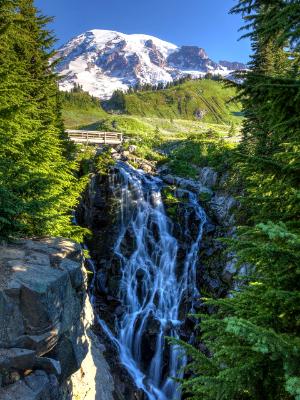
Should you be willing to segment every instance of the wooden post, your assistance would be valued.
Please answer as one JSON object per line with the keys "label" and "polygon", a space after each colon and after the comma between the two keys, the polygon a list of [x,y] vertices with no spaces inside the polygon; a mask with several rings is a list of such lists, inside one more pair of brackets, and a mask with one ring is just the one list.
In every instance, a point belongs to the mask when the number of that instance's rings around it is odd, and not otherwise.
{"label": "wooden post", "polygon": [[104,132],[104,144],[106,144],[106,132]]}

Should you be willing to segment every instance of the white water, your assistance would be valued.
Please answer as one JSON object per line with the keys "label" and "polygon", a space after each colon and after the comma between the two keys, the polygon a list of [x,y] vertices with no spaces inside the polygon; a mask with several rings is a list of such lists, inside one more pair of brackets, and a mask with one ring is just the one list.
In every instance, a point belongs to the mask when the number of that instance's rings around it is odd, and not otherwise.
{"label": "white water", "polygon": [[[144,390],[150,400],[179,400],[181,396],[178,385],[172,378],[182,376],[186,360],[184,353],[175,344],[166,348],[165,335],[178,338],[178,331],[182,322],[179,318],[179,308],[183,298],[189,298],[191,303],[199,297],[199,293],[196,287],[196,271],[199,245],[202,237],[203,227],[206,221],[206,216],[193,193],[187,191],[188,201],[186,216],[186,236],[190,235],[187,223],[189,212],[194,212],[197,229],[196,239],[190,241],[189,248],[180,273],[178,271],[178,242],[172,234],[172,224],[166,214],[160,192],[162,184],[159,178],[150,177],[141,171],[136,170],[123,163],[118,163],[110,177],[110,185],[113,192],[120,205],[119,225],[120,223],[119,235],[114,247],[115,256],[119,258],[121,266],[121,279],[119,293],[120,300],[126,311],[117,323],[116,329],[119,337],[115,337],[103,321],[98,318],[98,321],[106,333],[118,347],[121,360],[139,388]],[[142,338],[150,319],[156,321],[157,330],[155,351],[147,368],[141,364],[142,354],[148,351],[143,345]],[[133,251],[124,250],[124,237],[129,231],[134,244]],[[163,354],[169,350],[167,371],[162,376],[163,366]]]}

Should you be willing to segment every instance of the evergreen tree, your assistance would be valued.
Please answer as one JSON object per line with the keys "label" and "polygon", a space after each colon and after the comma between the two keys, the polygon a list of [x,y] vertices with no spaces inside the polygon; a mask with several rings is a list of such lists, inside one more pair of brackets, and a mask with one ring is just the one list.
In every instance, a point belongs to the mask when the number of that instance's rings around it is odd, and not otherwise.
{"label": "evergreen tree", "polygon": [[299,154],[300,118],[299,40],[300,2],[295,0],[240,0],[231,12],[243,14],[250,32],[246,36],[251,36],[253,52],[251,70],[244,75],[239,96],[243,104],[246,118],[243,129],[243,140],[238,150],[239,155],[235,166],[241,173],[241,178],[245,188],[245,196],[242,202],[245,225],[239,228],[237,239],[230,240],[230,249],[236,251],[240,265],[250,264],[248,276],[230,298],[208,301],[208,305],[213,305],[216,309],[214,315],[200,315],[201,340],[205,341],[207,348],[206,355],[190,346],[184,346],[193,359],[189,366],[192,376],[182,384],[189,398],[213,400],[285,400],[300,399],[300,328],[299,324],[300,298],[299,265],[300,250],[299,195],[300,158]]}
{"label": "evergreen tree", "polygon": [[0,3],[0,86],[1,94],[0,107],[0,234],[3,239],[23,235],[70,235],[73,229],[71,225],[71,210],[76,203],[79,189],[73,172],[74,164],[67,159],[68,147],[62,124],[56,76],[52,72],[48,62],[53,54],[51,50],[54,40],[51,33],[45,27],[50,19],[40,15],[34,6],[32,0],[5,0]]}
{"label": "evergreen tree", "polygon": [[125,111],[126,106],[125,95],[123,91],[121,90],[115,90],[109,102],[113,108],[121,111]]}

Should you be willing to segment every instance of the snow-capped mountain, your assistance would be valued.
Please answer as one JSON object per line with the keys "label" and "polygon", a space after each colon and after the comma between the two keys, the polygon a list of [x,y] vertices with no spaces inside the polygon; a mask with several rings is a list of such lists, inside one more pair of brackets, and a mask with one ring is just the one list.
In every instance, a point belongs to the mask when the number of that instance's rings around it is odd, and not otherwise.
{"label": "snow-capped mountain", "polygon": [[56,67],[57,72],[61,75],[60,90],[69,91],[76,83],[82,85],[83,89],[92,95],[103,99],[109,98],[116,89],[126,90],[131,86],[148,83],[153,85],[172,81],[188,74],[196,78],[209,72],[226,76],[236,69],[246,69],[245,65],[235,62],[222,61],[217,63],[209,58],[204,49],[194,46],[184,46],[180,47],[152,36],[137,34],[128,35],[114,31],[104,30],[90,30],[74,38],[58,50],[55,59],[59,58],[60,60]]}

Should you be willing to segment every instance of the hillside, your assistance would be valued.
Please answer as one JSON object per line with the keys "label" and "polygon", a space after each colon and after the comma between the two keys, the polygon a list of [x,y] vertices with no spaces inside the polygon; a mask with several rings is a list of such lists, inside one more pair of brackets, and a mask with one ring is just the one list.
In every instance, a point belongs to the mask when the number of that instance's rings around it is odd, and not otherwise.
{"label": "hillside", "polygon": [[113,96],[109,101],[103,102],[103,107],[114,112],[118,111],[131,115],[137,115],[143,117],[156,117],[170,119],[179,119],[200,120],[204,122],[215,123],[228,123],[240,121],[240,105],[232,100],[236,93],[234,88],[226,87],[223,82],[209,79],[203,79],[199,80],[190,80],[178,85],[163,90],[149,91],[141,91],[129,94],[125,94],[121,103],[119,96]]}
{"label": "hillside", "polygon": [[60,96],[62,105],[63,112],[62,113],[65,126],[70,128],[88,124],[93,123],[106,116],[106,112],[101,107],[99,100],[91,96],[86,92],[83,91],[79,86],[75,86],[71,92],[60,92]]}

